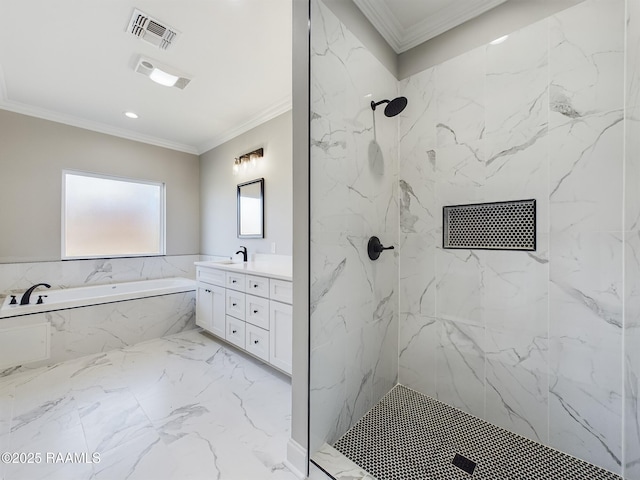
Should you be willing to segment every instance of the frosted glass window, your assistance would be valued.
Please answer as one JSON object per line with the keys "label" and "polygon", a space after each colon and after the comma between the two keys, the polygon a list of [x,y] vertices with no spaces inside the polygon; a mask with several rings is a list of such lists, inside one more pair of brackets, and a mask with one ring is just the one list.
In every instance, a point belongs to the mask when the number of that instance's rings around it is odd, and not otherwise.
{"label": "frosted glass window", "polygon": [[164,184],[79,173],[63,172],[63,258],[80,258],[126,256],[160,255],[164,254]]}

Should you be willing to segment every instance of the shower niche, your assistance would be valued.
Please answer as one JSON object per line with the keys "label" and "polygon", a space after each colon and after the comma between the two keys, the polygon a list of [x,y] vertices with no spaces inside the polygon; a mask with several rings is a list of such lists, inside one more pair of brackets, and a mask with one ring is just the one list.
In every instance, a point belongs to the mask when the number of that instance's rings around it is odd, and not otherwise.
{"label": "shower niche", "polygon": [[442,247],[446,249],[471,249],[536,251],[536,199],[443,206],[443,234]]}

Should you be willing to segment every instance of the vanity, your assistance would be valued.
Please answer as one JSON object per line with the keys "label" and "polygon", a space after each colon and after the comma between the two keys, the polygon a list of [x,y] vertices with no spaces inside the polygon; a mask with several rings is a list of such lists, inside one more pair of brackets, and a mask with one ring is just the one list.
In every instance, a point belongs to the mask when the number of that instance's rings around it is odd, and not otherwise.
{"label": "vanity", "polygon": [[197,295],[196,300],[196,324],[208,332],[260,359],[286,374],[291,375],[292,357],[292,277],[291,261],[257,261],[237,263],[223,262],[196,262]]}

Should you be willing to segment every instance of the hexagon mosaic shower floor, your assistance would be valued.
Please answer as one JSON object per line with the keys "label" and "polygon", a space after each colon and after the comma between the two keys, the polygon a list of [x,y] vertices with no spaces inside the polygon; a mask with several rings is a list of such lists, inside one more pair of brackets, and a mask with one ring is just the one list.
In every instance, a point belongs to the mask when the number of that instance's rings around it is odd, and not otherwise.
{"label": "hexagon mosaic shower floor", "polygon": [[[373,408],[333,445],[337,450],[379,480],[423,480],[428,479],[465,480],[472,479],[493,480],[501,479],[526,480],[556,480],[561,479],[584,480],[622,480],[618,475],[510,432],[398,384]],[[471,475],[452,463],[456,453],[477,464]]]}

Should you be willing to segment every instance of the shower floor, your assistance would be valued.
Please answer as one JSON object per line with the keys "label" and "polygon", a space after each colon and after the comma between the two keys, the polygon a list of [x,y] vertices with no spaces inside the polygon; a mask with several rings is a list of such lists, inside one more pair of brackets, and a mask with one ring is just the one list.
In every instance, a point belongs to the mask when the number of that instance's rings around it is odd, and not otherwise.
{"label": "shower floor", "polygon": [[[473,479],[555,480],[562,479],[583,480],[622,480],[618,475],[505,430],[398,384],[355,425],[334,444],[334,448],[379,480]],[[472,476],[451,463],[457,453],[477,464]]]}

